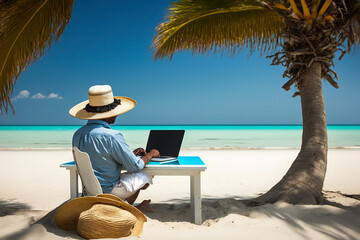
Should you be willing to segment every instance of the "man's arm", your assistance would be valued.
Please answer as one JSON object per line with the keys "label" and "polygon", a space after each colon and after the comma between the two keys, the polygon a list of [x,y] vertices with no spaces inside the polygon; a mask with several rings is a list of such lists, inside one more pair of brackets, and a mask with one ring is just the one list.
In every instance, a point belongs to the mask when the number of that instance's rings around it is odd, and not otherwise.
{"label": "man's arm", "polygon": [[134,153],[130,149],[126,141],[123,137],[121,133],[118,133],[113,139],[112,144],[113,144],[112,148],[114,159],[118,162],[123,165],[125,169],[129,172],[135,172],[139,171],[145,167],[149,162],[151,158],[160,156],[159,150],[153,149],[148,153],[144,152],[146,151],[142,149],[139,148],[134,150],[136,152],[140,152],[141,155],[142,150],[144,151],[143,152],[144,156],[140,157],[136,157]]}
{"label": "man's arm", "polygon": [[145,167],[145,162],[139,157],[135,156],[133,152],[130,149],[126,141],[123,137],[121,133],[117,133],[111,140],[111,144],[112,144],[111,148],[112,156],[116,162],[117,162],[122,165],[123,165],[124,169],[131,173],[140,171],[141,170]]}

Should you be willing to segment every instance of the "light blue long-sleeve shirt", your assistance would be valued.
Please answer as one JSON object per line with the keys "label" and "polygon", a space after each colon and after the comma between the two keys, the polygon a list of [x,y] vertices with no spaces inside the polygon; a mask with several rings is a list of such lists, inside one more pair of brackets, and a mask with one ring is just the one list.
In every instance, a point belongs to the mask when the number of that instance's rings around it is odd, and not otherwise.
{"label": "light blue long-sleeve shirt", "polygon": [[76,131],[72,140],[72,145],[77,147],[81,151],[88,153],[90,158],[95,175],[99,181],[104,193],[110,193],[113,188],[120,180],[120,173],[122,169],[126,169],[129,172],[136,172],[142,170],[144,167],[144,162],[140,157],[136,157],[129,147],[122,134],[118,131],[112,130],[107,122],[100,120],[89,120],[87,124]]}

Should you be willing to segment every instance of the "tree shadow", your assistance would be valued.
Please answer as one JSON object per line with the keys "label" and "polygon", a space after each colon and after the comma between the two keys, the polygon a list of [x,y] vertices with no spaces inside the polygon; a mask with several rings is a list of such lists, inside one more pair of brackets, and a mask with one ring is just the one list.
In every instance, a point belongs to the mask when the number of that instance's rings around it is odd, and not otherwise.
{"label": "tree shadow", "polygon": [[[280,220],[290,227],[294,232],[305,239],[310,237],[305,230],[309,228],[323,235],[329,239],[346,239],[355,240],[359,239],[360,233],[360,201],[354,198],[358,203],[353,206],[346,206],[338,202],[327,200],[324,205],[292,205],[284,203],[274,204],[267,204],[259,206],[249,206],[245,204],[249,201],[235,196],[234,197],[221,199],[205,197],[202,200],[202,215],[205,226],[210,226],[221,218],[233,214],[239,215],[253,219],[266,217]],[[164,203],[156,203],[152,204],[154,211],[146,214],[149,218],[157,220],[161,222],[193,222],[193,211],[185,199],[171,199],[172,204]],[[346,195],[341,196],[346,197]]]}
{"label": "tree shadow", "polygon": [[305,238],[309,238],[304,231],[302,226],[306,226],[322,234],[330,239],[347,239],[354,240],[359,239],[360,233],[360,201],[355,196],[359,195],[347,195],[339,192],[323,191],[324,203],[321,205],[289,205],[287,204],[279,208],[269,208],[268,211],[261,210],[270,217],[276,217],[283,220],[292,227],[295,232]]}
{"label": "tree shadow", "polygon": [[[194,221],[193,210],[190,205],[188,198],[178,198],[176,199],[169,199],[168,202],[156,203],[151,203],[154,212],[149,212],[145,213],[147,217],[157,220],[161,222],[188,222],[192,223]],[[243,199],[238,196],[229,196],[228,198],[222,199],[204,196],[202,199],[202,218],[204,223],[207,220],[214,220],[223,217],[227,216],[229,214],[238,214],[248,216],[248,207],[238,199]]]}
{"label": "tree shadow", "polygon": [[[303,226],[306,226],[322,234],[330,239],[346,239],[355,240],[359,239],[360,233],[360,201],[353,199],[358,202],[355,205],[347,206],[335,201],[331,201],[332,195],[325,196],[325,201],[323,205],[291,205],[285,204],[276,208],[276,204],[268,204],[254,208],[254,211],[258,211],[270,217],[280,219],[284,221],[299,235],[306,239],[310,238],[305,232]],[[346,197],[346,194],[341,196]],[[335,209],[331,209],[332,206]]]}
{"label": "tree shadow", "polygon": [[8,200],[0,200],[0,217],[3,217],[9,215],[13,215],[17,213],[18,212],[26,210],[30,210],[30,206],[24,203],[16,202],[15,203],[15,199],[10,199]]}
{"label": "tree shadow", "polygon": [[57,236],[65,238],[78,239],[84,239],[75,232],[77,231],[69,231],[61,229],[55,225],[54,217],[55,213],[57,210],[62,204],[60,206],[51,211],[41,218],[32,224],[27,228],[20,231],[7,236],[6,236],[5,240],[14,240],[29,239],[29,236],[31,236],[30,238],[38,239],[43,239],[43,235],[47,232],[47,233],[51,233]]}

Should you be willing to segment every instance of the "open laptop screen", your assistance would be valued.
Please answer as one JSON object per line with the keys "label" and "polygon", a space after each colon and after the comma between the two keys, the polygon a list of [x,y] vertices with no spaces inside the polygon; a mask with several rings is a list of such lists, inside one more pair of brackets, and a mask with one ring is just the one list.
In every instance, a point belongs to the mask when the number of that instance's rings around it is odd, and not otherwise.
{"label": "open laptop screen", "polygon": [[146,152],[148,152],[152,149],[156,149],[160,152],[161,156],[168,156],[177,158],[178,157],[182,142],[185,131],[183,130],[151,130],[149,136],[146,148]]}

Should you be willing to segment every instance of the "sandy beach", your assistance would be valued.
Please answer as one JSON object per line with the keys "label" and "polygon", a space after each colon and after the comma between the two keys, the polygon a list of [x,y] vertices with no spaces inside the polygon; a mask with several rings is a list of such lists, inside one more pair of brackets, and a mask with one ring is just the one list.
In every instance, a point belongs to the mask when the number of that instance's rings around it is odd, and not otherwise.
{"label": "sandy beach", "polygon": [[[154,178],[154,184],[145,191],[141,192],[137,202],[147,199],[152,199],[153,213],[146,213],[149,221],[145,223],[143,233],[139,239],[338,239],[360,239],[360,159],[360,148],[350,149],[330,149],[328,153],[328,166],[324,189],[328,204],[316,206],[295,206],[282,203],[265,205],[257,207],[247,207],[238,200],[251,198],[263,193],[273,186],[283,176],[298,153],[299,149],[227,150],[182,150],[181,155],[199,155],[208,167],[202,175],[203,225],[193,225],[189,202],[190,193],[189,184],[189,177],[173,177],[159,176]],[[62,150],[4,150],[0,151],[0,228],[0,239],[83,239],[73,231],[67,231],[57,228],[53,222],[54,209],[69,199],[69,172],[59,167],[60,163],[72,161],[71,149]]]}

